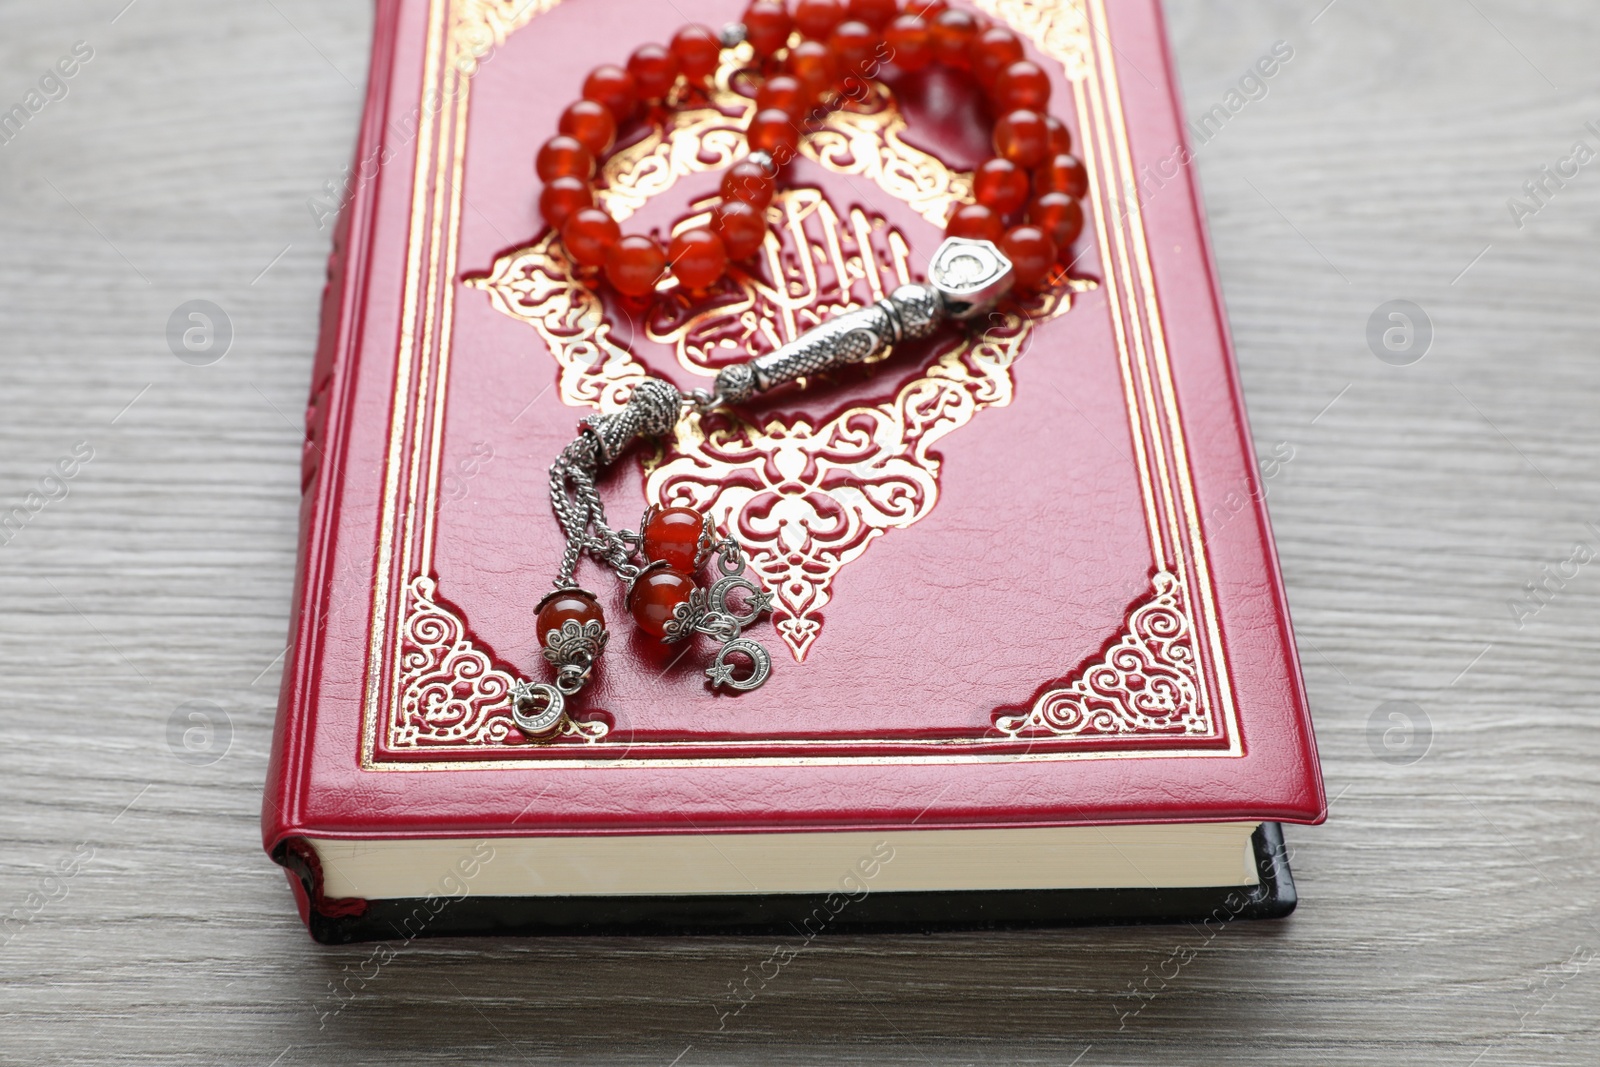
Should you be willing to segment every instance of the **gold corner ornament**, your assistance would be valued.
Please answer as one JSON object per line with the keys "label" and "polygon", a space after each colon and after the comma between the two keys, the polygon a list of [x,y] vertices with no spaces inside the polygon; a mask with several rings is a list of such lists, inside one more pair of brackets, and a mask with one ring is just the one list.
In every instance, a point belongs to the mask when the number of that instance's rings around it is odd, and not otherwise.
{"label": "gold corner ornament", "polygon": [[[932,446],[986,408],[1011,402],[1011,364],[1024,352],[1034,324],[1068,311],[1073,293],[1095,287],[1088,279],[1070,279],[1059,291],[1039,296],[1026,308],[995,313],[983,335],[964,337],[888,398],[818,421],[799,414],[776,414],[755,422],[694,417],[681,423],[663,458],[647,466],[647,493],[664,504],[697,507],[749,548],[751,565],[774,600],[774,624],[796,661],[803,661],[823,629],[821,616],[839,572],[887,531],[911,526],[931,511],[938,498],[939,463]],[[819,188],[783,189],[768,210],[769,231],[761,251],[762,273],[735,267],[709,297],[690,300],[669,287],[658,293],[643,326],[648,340],[670,347],[680,368],[695,376],[713,377],[722,363],[778,348],[823,322],[871,303],[910,280],[908,242],[886,219],[856,206],[841,215]],[[552,234],[497,259],[487,275],[468,279],[498,310],[535,328],[558,366],[558,393],[566,404],[615,413],[650,371],[617,337],[599,293],[581,277]],[[832,172],[868,179],[941,227],[953,203],[971,200],[971,179],[903,141],[904,119],[889,94],[876,86],[863,100],[834,112],[801,151]],[[616,217],[626,217],[689,173],[728,166],[743,152],[742,130],[752,103],[732,87],[742,65],[737,57],[724,63],[707,107],[677,111],[668,130],[656,132],[608,160],[597,197]],[[703,212],[678,223],[680,228],[704,223]]]}
{"label": "gold corner ornament", "polygon": [[[474,644],[462,619],[436,599],[436,583],[427,576],[416,576],[405,589],[410,608],[406,614],[398,650],[403,685],[400,693],[399,712],[388,742],[394,748],[414,748],[420,745],[456,744],[461,745],[504,744],[511,736],[512,721],[508,714],[517,677],[495,666],[491,658]],[[563,721],[561,737],[587,742],[600,741],[610,730],[605,720],[578,721],[569,717]]]}
{"label": "gold corner ornament", "polygon": [[1103,736],[1123,734],[1196,736],[1212,734],[1216,728],[1199,697],[1202,681],[1194,647],[1189,610],[1181,580],[1165,570],[1153,575],[1151,593],[1130,612],[1124,632],[1102,656],[1078,671],[1070,683],[1047,690],[1024,713],[997,717],[995,729],[1012,738]]}
{"label": "gold corner ornament", "polygon": [[563,0],[454,0],[452,7],[452,25],[449,37],[451,66],[462,76],[470,77],[476,73],[484,57],[503,44],[511,34],[560,4]]}

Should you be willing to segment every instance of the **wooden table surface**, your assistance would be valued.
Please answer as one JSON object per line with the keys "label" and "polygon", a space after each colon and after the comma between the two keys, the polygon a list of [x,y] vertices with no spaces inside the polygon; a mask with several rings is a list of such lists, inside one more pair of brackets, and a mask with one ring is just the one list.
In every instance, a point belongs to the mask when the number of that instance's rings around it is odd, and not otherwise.
{"label": "wooden table surface", "polygon": [[[1600,596],[1600,364],[1600,163],[1578,168],[1600,147],[1600,10],[1586,0],[1171,0],[1168,18],[1190,116],[1206,112],[1280,39],[1294,57],[1197,155],[1259,450],[1293,452],[1267,484],[1333,806],[1327,826],[1288,829],[1303,904],[1280,924],[824,938],[720,1033],[718,998],[772,947],[750,938],[419,941],[404,948],[346,1005],[329,988],[350,973],[371,974],[371,946],[316,947],[296,920],[281,872],[260,853],[258,811],[294,571],[302,413],[329,237],[308,205],[349,161],[372,17],[366,0],[12,0],[0,4],[0,110],[19,102],[76,46],[83,59],[0,155],[0,511],[45,498],[25,526],[1,533],[0,1064],[808,1063],[1291,1064],[1592,1064],[1600,1061],[1600,834],[1596,834]],[[226,359],[200,368],[175,359],[166,334],[174,308],[196,298],[221,305],[235,331]],[[1369,319],[1390,300],[1411,300],[1432,324],[1397,355],[1369,345]],[[208,764],[182,761],[181,729],[198,709],[215,721]],[[1521,188],[1545,166],[1568,173],[1534,201]]]}

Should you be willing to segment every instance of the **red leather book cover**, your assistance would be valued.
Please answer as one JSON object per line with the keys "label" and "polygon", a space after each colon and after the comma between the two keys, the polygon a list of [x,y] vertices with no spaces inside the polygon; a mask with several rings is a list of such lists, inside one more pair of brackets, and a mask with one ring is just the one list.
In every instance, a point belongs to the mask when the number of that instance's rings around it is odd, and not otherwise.
{"label": "red leather book cover", "polygon": [[[1090,173],[1086,227],[1066,287],[970,330],[906,345],[887,360],[753,405],[736,418],[687,423],[655,454],[637,451],[601,487],[614,521],[629,525],[647,498],[699,506],[743,542],[776,610],[752,631],[774,652],[773,676],[762,689],[732,696],[707,690],[702,646],[686,653],[631,632],[618,584],[594,578],[614,636],[571,726],[550,743],[528,744],[510,724],[511,684],[545,675],[533,619],[564,547],[547,498],[547,468],[586,415],[616,410],[645,374],[701,388],[723,363],[777,346],[822,319],[921,277],[952,205],[972,198],[971,168],[987,154],[988,118],[959,74],[896,78],[893,91],[833,114],[786,172],[766,247],[715,300],[628,305],[577,276],[538,218],[533,157],[589,69],[671,36],[688,19],[718,27],[742,14],[739,0],[403,0],[380,4],[368,102],[333,260],[308,417],[303,538],[294,627],[263,814],[268,850],[302,838],[970,827],[1239,820],[1320,821],[1325,804],[1305,698],[1197,194],[1188,169],[1145,171],[1173,158],[1184,138],[1156,0],[983,0],[975,8],[1015,29],[1053,81],[1052,105]],[[708,104],[646,131],[604,165],[602,199],[629,231],[665,232],[711,203],[749,112],[730,59]]]}

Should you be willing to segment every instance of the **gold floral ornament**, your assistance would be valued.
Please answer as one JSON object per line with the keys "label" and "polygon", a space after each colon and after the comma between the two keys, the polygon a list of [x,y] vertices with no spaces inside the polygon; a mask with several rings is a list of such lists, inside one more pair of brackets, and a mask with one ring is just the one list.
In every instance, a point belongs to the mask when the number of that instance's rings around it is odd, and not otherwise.
{"label": "gold floral ornament", "polygon": [[1147,734],[1205,735],[1215,729],[1200,697],[1201,679],[1193,645],[1193,633],[1182,584],[1174,574],[1163,571],[1152,576],[1152,593],[1130,613],[1125,631],[1106,653],[1084,669],[1067,685],[1046,691],[1026,713],[997,716],[995,729],[1013,738]]}
{"label": "gold floral ornament", "polygon": [[[1034,324],[1067,311],[1073,293],[1093,287],[1092,281],[1073,279],[1025,307],[993,315],[982,336],[962,337],[887,399],[850,408],[827,420],[780,412],[755,423],[725,416],[684,419],[665,454],[648,468],[647,494],[664,505],[684,504],[704,511],[748,549],[751,565],[774,600],[774,625],[798,662],[814,647],[838,573],[887,531],[911,526],[936,506],[940,464],[933,447],[985,407],[1008,404],[1012,395],[1011,365],[1025,350]],[[771,351],[838,314],[866,306],[911,279],[908,242],[884,217],[855,206],[842,216],[818,188],[781,190],[768,210],[769,230],[755,270],[733,265],[719,288],[691,300],[667,287],[657,294],[643,329],[648,340],[671,347],[680,369],[708,379],[724,364]],[[534,327],[557,363],[559,393],[567,404],[617,411],[650,369],[616,341],[600,296],[576,270],[553,235],[497,259],[488,276],[466,280],[487,293],[494,308]],[[899,138],[906,125],[890,94],[876,86],[864,99],[834,113],[803,142],[802,152],[832,172],[866,178],[942,228],[952,204],[970,200],[971,180]],[[676,111],[667,130],[654,133],[607,160],[596,199],[617,218],[626,217],[688,173],[725,167],[742,155],[749,100],[733,89],[741,63],[725,62],[707,106]],[[705,222],[699,214],[679,223],[680,228]]]}
{"label": "gold floral ornament", "polygon": [[[412,608],[403,625],[399,653],[403,686],[390,743],[396,747],[415,747],[420,744],[496,744],[506,742],[511,732],[511,721],[506,712],[516,677],[494,665],[489,656],[475,646],[458,616],[436,601],[436,584],[430,577],[417,576],[406,589]],[[567,719],[560,736],[594,742],[606,736],[610,727],[604,720],[582,721]]]}
{"label": "gold floral ornament", "polygon": [[561,0],[457,0],[453,9],[454,26],[449,38],[451,46],[450,64],[462,75],[469,77],[475,74],[484,58],[503,44],[510,35],[540,15],[558,6]]}

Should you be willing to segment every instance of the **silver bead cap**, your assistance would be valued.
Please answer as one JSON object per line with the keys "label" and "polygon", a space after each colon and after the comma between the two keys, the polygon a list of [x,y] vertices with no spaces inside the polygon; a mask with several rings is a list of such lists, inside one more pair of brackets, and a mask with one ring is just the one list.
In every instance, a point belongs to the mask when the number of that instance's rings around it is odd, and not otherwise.
{"label": "silver bead cap", "polygon": [[936,252],[928,269],[928,282],[943,296],[946,311],[953,318],[966,319],[989,310],[1012,289],[1013,269],[1011,261],[990,241],[951,237],[945,240]]}

